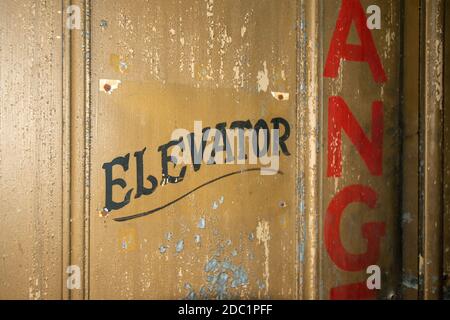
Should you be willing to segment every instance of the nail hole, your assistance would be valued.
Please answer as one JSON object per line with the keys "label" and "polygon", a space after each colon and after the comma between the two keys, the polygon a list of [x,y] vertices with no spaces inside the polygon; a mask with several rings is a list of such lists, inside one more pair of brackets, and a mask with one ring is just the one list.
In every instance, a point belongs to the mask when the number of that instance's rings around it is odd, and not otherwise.
{"label": "nail hole", "polygon": [[395,300],[396,298],[396,294],[395,293],[391,293],[390,295],[389,293],[388,299],[391,300]]}

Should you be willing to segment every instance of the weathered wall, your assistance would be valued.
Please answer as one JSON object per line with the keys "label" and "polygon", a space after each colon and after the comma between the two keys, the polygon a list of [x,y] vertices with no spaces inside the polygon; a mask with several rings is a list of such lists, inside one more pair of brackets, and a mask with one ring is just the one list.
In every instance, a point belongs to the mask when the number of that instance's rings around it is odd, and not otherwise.
{"label": "weathered wall", "polygon": [[0,8],[0,171],[0,299],[61,299],[62,277],[62,160],[62,43],[62,9],[60,1],[33,1],[0,1]]}
{"label": "weathered wall", "polygon": [[[448,129],[448,99],[442,99],[443,53],[443,14],[446,1],[436,0],[244,0],[122,0],[6,1],[0,1],[0,228],[0,298],[130,299],[275,298],[294,299],[439,298],[448,267],[448,160],[440,151],[450,145],[440,128]],[[176,128],[194,132],[194,121],[202,121],[202,128],[236,124],[278,126],[285,146],[280,151],[280,173],[273,175],[260,175],[261,163],[189,166],[174,165],[162,154]],[[382,275],[381,291],[367,291],[367,266],[379,265]],[[66,289],[66,269],[70,264],[81,267],[81,289]],[[80,7],[80,30],[66,28],[66,9],[70,4]],[[381,29],[367,30],[368,6],[377,4],[381,9]],[[181,177],[170,182],[163,171],[166,164],[167,174]],[[444,85],[449,85],[447,64]]]}
{"label": "weathered wall", "polygon": [[[301,246],[306,250],[301,263],[303,298],[342,299],[392,298],[396,296],[401,263],[399,245],[399,197],[400,129],[399,125],[400,105],[400,47],[397,43],[401,41],[400,16],[401,9],[398,1],[350,1],[303,1],[301,14],[304,18],[305,28],[301,31],[300,56],[307,65],[300,83],[302,101],[309,109],[300,110],[301,141],[310,147],[305,153],[300,150],[300,215],[302,223]],[[378,292],[366,290],[367,268],[373,265],[379,266],[382,274],[382,289]],[[366,10],[371,5],[377,5],[381,10],[381,29],[369,30],[366,25]]]}
{"label": "weathered wall", "polygon": [[[296,1],[184,1],[159,1],[116,1],[113,5],[108,1],[94,1],[92,9],[92,162],[90,252],[90,298],[269,298],[296,298],[296,224],[295,183],[296,45]],[[291,137],[286,143],[291,156],[281,154],[280,175],[261,176],[259,171],[239,174],[208,185],[176,203],[152,215],[125,222],[117,222],[112,219],[149,210],[164,205],[210,180],[253,166],[243,165],[203,165],[197,173],[189,165],[183,182],[162,184],[161,154],[157,148],[169,142],[173,130],[181,127],[193,132],[195,121],[203,121],[203,128],[226,122],[228,129],[233,121],[249,121],[254,125],[262,118],[271,126],[271,120],[280,116],[289,122]],[[102,165],[131,152],[129,172],[123,173],[117,168],[114,176],[125,178],[128,185],[124,190],[114,189],[114,199],[122,199],[129,188],[134,188],[131,203],[123,209],[114,211],[105,218],[99,216],[105,205],[105,172]],[[136,166],[133,153],[144,149],[144,178],[151,173],[158,181],[159,185],[153,194],[136,199]],[[121,85],[110,94],[105,93],[102,79],[121,80]],[[290,96],[282,101],[271,92],[284,92]],[[174,177],[179,174],[181,166],[169,170]]]}
{"label": "weathered wall", "polygon": [[447,155],[448,142],[444,130],[444,115],[447,114],[448,105],[444,95],[449,83],[448,74],[444,80],[444,53],[448,55],[448,50],[443,48],[449,44],[444,41],[444,36],[448,37],[448,30],[444,32],[444,24],[448,25],[445,14],[448,10],[448,1],[439,1],[411,1],[405,3],[405,10],[403,78],[403,110],[402,117],[403,139],[403,164],[402,225],[403,257],[402,293],[404,299],[436,299],[442,297],[442,290],[448,271],[446,264],[448,253],[448,215],[448,198],[444,190],[448,172],[444,164],[448,162]]}

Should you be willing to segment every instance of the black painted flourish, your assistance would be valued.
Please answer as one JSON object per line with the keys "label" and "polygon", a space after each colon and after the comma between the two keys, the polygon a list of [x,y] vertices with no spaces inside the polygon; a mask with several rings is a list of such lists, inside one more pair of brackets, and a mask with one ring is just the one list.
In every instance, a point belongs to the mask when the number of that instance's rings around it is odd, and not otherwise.
{"label": "black painted flourish", "polygon": [[[211,184],[229,177],[245,173],[260,171],[262,168],[255,168],[249,169],[241,170],[233,172],[227,174],[216,178],[204,183],[174,200],[166,204],[148,211],[128,216],[112,219],[117,222],[122,222],[129,221],[135,219],[144,217],[153,214],[166,208],[172,205],[188,196],[194,192]],[[283,175],[283,172],[277,170],[277,174]]]}

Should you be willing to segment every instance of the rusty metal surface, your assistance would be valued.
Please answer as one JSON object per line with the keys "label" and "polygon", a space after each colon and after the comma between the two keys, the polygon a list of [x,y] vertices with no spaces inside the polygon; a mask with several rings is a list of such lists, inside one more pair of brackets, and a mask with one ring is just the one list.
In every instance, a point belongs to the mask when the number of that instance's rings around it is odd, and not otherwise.
{"label": "rusty metal surface", "polygon": [[0,147],[0,227],[0,299],[61,299],[62,277],[62,234],[61,230],[62,194],[62,95],[62,9],[60,1],[0,1],[0,128],[1,132]]}

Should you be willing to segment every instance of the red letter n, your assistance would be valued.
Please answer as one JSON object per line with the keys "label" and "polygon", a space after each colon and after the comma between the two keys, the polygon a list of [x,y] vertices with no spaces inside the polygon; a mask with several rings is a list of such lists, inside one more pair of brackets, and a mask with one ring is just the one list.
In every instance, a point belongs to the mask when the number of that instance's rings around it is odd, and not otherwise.
{"label": "red letter n", "polygon": [[[342,6],[340,10],[325,66],[324,76],[330,78],[337,78],[341,59],[357,62],[367,62],[373,75],[374,80],[378,83],[386,82],[387,78],[379,56],[371,33],[367,26],[367,18],[363,8],[359,0],[342,0]],[[354,22],[361,44],[359,45],[347,44],[347,40],[349,35],[352,22]]]}
{"label": "red letter n", "polygon": [[339,97],[329,97],[328,124],[328,162],[327,177],[342,177],[342,135],[341,131],[344,130],[366,164],[371,174],[375,176],[381,176],[383,171],[382,157],[383,149],[383,132],[384,128],[383,119],[383,105],[381,101],[374,102],[372,106],[372,139],[369,140],[347,105],[343,99]]}

